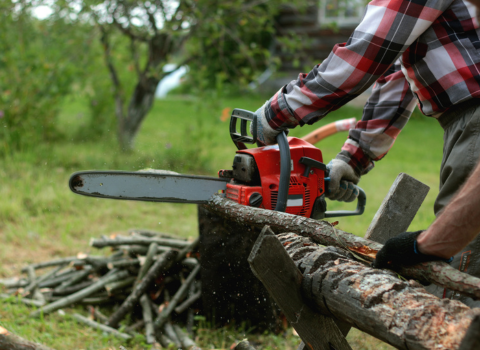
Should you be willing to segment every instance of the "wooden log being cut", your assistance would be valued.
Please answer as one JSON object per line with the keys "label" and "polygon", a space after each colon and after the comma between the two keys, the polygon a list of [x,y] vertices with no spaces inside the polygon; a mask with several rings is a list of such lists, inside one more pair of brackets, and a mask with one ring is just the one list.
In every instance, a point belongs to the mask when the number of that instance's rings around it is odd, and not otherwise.
{"label": "wooden log being cut", "polygon": [[305,299],[322,314],[347,323],[399,349],[417,350],[436,349],[459,349],[462,341],[473,322],[480,314],[480,308],[471,309],[459,301],[440,299],[429,293],[418,282],[401,280],[391,271],[371,268],[363,263],[353,260],[354,256],[346,250],[335,247],[324,247],[317,244],[311,239],[291,233],[277,235],[289,255],[303,274],[302,292]]}
{"label": "wooden log being cut", "polygon": [[[268,224],[275,233],[286,232],[293,232],[301,236],[312,238],[313,242],[324,245],[345,248],[366,260],[371,261],[375,258],[377,251],[383,248],[382,244],[348,233],[334,227],[330,223],[285,213],[242,205],[215,194],[204,207],[209,211],[235,224],[245,225],[243,227],[261,228]],[[461,272],[443,262],[434,261],[420,264],[399,270],[401,275],[422,281],[435,284],[458,292],[475,299],[480,299],[480,279]]]}

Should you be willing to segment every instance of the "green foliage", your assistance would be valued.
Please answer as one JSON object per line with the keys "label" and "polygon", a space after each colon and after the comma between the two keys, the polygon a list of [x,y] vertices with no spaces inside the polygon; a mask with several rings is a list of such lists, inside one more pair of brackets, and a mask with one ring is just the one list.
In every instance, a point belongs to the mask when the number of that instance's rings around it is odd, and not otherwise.
{"label": "green foliage", "polygon": [[305,42],[305,38],[295,35],[288,37],[275,37],[276,18],[283,5],[295,6],[300,13],[306,9],[308,2],[278,0],[259,3],[252,1],[233,0],[229,1],[202,0],[197,3],[210,11],[204,11],[203,17],[200,18],[196,33],[187,44],[186,51],[190,56],[197,56],[197,59],[189,63],[191,68],[188,77],[193,92],[215,91],[219,83],[245,89],[249,83],[256,80],[267,68],[273,69],[280,64],[279,59],[275,55],[278,45],[282,51],[287,51],[294,57]]}
{"label": "green foliage", "polygon": [[59,108],[63,98],[69,94],[72,83],[82,75],[89,43],[88,27],[57,17],[50,20],[38,20],[31,15],[31,3],[8,0],[0,0],[0,64],[0,156],[15,150],[29,148],[41,142],[48,142],[56,140],[61,137],[56,126]]}

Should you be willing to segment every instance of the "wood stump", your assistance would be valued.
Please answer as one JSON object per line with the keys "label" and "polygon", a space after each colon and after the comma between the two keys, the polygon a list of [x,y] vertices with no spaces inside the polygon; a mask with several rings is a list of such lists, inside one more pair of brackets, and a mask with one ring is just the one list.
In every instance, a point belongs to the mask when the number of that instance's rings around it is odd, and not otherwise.
{"label": "wood stump", "polygon": [[209,211],[199,205],[198,214],[200,237],[199,249],[200,253],[203,309],[208,321],[213,325],[220,326],[231,324],[239,326],[254,327],[254,331],[261,332],[265,330],[276,331],[280,330],[282,326],[280,311],[261,282],[253,275],[247,260],[251,250],[261,230],[250,226],[233,222]]}

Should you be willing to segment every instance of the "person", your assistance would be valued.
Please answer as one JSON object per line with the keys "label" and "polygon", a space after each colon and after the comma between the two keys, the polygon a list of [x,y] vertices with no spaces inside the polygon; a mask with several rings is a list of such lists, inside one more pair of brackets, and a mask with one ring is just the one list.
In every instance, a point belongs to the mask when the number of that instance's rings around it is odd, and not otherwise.
{"label": "person", "polygon": [[[363,19],[346,43],[336,45],[328,57],[308,73],[299,75],[297,79],[284,86],[256,112],[257,118],[256,126],[258,143],[264,145],[275,143],[276,135],[283,130],[317,122],[330,112],[339,108],[373,85],[372,93],[364,107],[362,120],[349,132],[349,136],[338,155],[328,165],[331,180],[329,198],[334,200],[353,201],[357,195],[355,186],[361,178],[374,168],[376,162],[385,156],[417,105],[423,114],[437,119],[444,130],[444,152],[440,172],[440,190],[434,205],[435,215],[439,215],[471,173],[480,157],[480,58],[480,45],[478,23],[475,17],[475,5],[463,0],[422,0],[414,2],[406,0],[373,0],[368,5]],[[480,276],[480,239],[477,235],[470,243],[453,257],[451,265],[475,276]],[[424,232],[410,233],[409,240],[399,242],[406,245],[417,242],[421,253],[432,258],[436,252],[427,243],[436,225]],[[474,301],[446,291],[430,290],[438,296],[459,299],[472,307]],[[441,254],[435,258],[447,258]],[[441,220],[450,220],[447,216]]]}
{"label": "person", "polygon": [[397,265],[411,265],[422,262],[438,260],[449,260],[453,256],[458,253],[474,239],[480,232],[480,187],[480,161],[474,171],[463,186],[430,227],[426,231],[406,232],[388,240],[384,246],[377,254],[373,266],[379,268],[386,268]]}

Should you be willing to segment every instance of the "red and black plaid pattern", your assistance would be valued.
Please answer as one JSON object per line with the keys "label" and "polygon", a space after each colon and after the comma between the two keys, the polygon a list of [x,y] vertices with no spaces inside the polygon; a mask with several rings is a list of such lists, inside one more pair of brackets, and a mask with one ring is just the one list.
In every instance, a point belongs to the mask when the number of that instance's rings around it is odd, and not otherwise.
{"label": "red and black plaid pattern", "polygon": [[454,105],[469,99],[480,97],[480,50],[479,32],[475,20],[475,7],[464,0],[375,0],[369,3],[363,20],[352,34],[347,43],[336,45],[327,59],[315,67],[307,74],[302,73],[273,96],[265,112],[269,125],[276,129],[282,126],[292,127],[316,122],[328,113],[340,107],[360,94],[376,82],[372,95],[366,105],[362,119],[350,133],[349,139],[338,156],[346,161],[360,174],[367,172],[373,165],[372,160],[379,160],[386,154],[410,116],[416,102],[425,115],[437,117]]}

